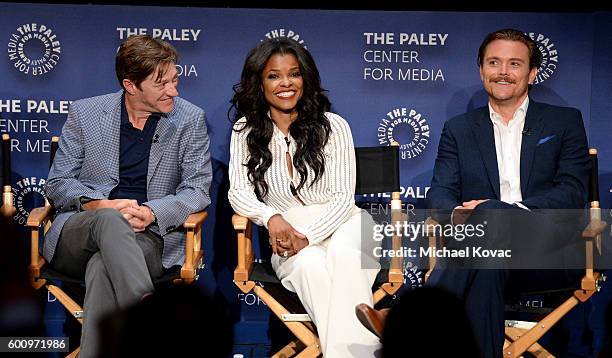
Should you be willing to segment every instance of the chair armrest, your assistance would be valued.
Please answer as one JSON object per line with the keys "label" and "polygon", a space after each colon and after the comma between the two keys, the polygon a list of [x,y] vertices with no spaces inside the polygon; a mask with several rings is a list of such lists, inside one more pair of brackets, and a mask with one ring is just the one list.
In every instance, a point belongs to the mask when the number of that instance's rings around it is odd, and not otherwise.
{"label": "chair armrest", "polygon": [[184,227],[187,229],[192,229],[197,227],[198,226],[202,225],[202,224],[207,217],[208,215],[209,214],[205,211],[200,211],[189,215],[185,222],[184,223]]}
{"label": "chair armrest", "polygon": [[16,213],[16,209],[13,204],[14,198],[13,200],[13,195],[12,190],[10,185],[6,185],[3,187],[2,198],[2,204],[0,207],[0,215],[4,216],[8,218],[12,217]]}
{"label": "chair armrest", "polygon": [[[48,205],[42,207],[34,208],[29,214],[26,224],[31,230],[30,237],[31,242],[30,249],[30,258],[29,273],[31,285],[36,289],[42,287],[46,282],[46,280],[40,278],[41,270],[45,263],[45,259],[39,254],[39,246],[40,230],[41,226],[47,226],[47,222],[50,224],[54,210],[52,206]],[[42,232],[46,232],[45,227]]]}
{"label": "chair armrest", "polygon": [[582,236],[585,240],[586,266],[585,264],[586,272],[585,277],[582,282],[583,289],[591,287],[596,284],[596,280],[594,277],[594,248],[595,246],[601,255],[601,235],[607,226],[607,223],[598,218],[592,218],[587,226],[582,232]]}
{"label": "chair armrest", "polygon": [[47,206],[35,208],[31,211],[26,222],[26,226],[32,228],[37,228],[41,226],[44,222],[50,219],[53,213],[53,207],[48,204]]}
{"label": "chair armrest", "polygon": [[232,218],[232,224],[235,230],[237,231],[242,230],[246,230],[249,223],[249,219],[245,217],[235,214]]}
{"label": "chair armrest", "polygon": [[605,229],[607,225],[606,221],[598,220],[591,220],[585,229],[583,230],[582,234],[583,238],[592,239],[601,234]]}
{"label": "chair armrest", "polygon": [[207,211],[200,211],[189,215],[183,225],[186,231],[186,245],[185,249],[186,257],[180,273],[181,279],[186,283],[190,283],[198,278],[197,270],[201,268],[202,257],[201,242],[202,224],[208,216]]}
{"label": "chair armrest", "polygon": [[[237,247],[238,255],[237,266],[234,272],[234,280],[236,284],[241,283],[246,283],[249,279],[250,273],[252,269],[254,261],[254,254],[252,248],[252,223],[248,218],[235,214],[232,218],[232,224],[237,233]],[[241,289],[243,288],[239,285]]]}

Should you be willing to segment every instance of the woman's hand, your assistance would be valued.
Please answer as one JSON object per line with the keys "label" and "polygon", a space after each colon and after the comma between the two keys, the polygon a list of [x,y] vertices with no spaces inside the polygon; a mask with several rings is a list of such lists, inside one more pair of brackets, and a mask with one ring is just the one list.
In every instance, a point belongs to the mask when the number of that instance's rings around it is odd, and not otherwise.
{"label": "woman's hand", "polygon": [[292,244],[294,252],[294,254],[296,254],[301,250],[309,245],[309,242],[305,235],[302,234],[296,231],[295,230],[296,235],[293,236],[292,240]]}
{"label": "woman's hand", "polygon": [[309,244],[306,236],[294,229],[280,214],[276,214],[269,219],[268,224],[268,229],[273,253],[274,253],[282,257],[286,257],[294,255]]}

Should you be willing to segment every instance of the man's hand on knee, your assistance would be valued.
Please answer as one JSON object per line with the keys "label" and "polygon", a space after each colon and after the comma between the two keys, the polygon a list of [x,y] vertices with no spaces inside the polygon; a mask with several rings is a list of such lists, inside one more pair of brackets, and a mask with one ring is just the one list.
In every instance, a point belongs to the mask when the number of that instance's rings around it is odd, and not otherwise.
{"label": "man's hand on knee", "polygon": [[478,200],[472,200],[465,202],[463,202],[461,206],[456,207],[451,214],[451,223],[455,225],[462,225],[468,220],[471,215],[473,210],[480,204],[485,202],[490,199],[482,199]]}
{"label": "man's hand on knee", "polygon": [[100,200],[93,200],[86,203],[81,206],[85,209],[89,211],[91,210],[95,210],[107,208],[111,208],[116,210],[121,211],[129,207],[138,207],[138,204],[136,200],[128,199],[114,199],[110,200],[106,199]]}
{"label": "man's hand on knee", "polygon": [[467,209],[472,209],[472,210],[476,208],[476,206],[489,200],[490,199],[481,199],[479,200],[471,200],[467,202],[463,202],[462,204],[462,208]]}
{"label": "man's hand on knee", "polygon": [[143,205],[134,207],[133,206],[127,207],[121,210],[120,211],[124,217],[131,225],[135,232],[140,232],[145,230],[147,226],[148,226],[155,221],[155,216],[151,209],[147,206]]}

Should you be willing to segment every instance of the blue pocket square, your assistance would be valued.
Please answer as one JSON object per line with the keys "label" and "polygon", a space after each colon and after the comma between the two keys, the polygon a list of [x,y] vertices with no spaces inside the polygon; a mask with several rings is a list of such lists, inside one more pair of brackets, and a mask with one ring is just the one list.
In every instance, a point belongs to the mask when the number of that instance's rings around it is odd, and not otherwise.
{"label": "blue pocket square", "polygon": [[540,139],[537,143],[536,146],[538,146],[546,142],[555,137],[555,135],[551,135]]}

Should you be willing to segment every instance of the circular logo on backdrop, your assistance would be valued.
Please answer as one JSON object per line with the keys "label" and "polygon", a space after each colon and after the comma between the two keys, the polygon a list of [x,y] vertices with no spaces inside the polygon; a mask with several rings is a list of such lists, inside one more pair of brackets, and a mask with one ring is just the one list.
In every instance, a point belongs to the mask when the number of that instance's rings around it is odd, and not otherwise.
{"label": "circular logo on backdrop", "polygon": [[305,44],[304,45],[304,40],[300,35],[300,34],[293,30],[289,29],[280,28],[278,29],[274,29],[269,31],[265,34],[265,38],[259,41],[262,41],[267,38],[269,39],[276,38],[284,37],[289,38],[294,40],[300,44],[305,48],[307,48]]}
{"label": "circular logo on backdrop", "polygon": [[418,266],[409,261],[404,265],[404,285],[409,288],[417,288],[422,286],[423,282],[422,275],[422,271],[418,267]]}
{"label": "circular logo on backdrop", "polygon": [[26,75],[37,76],[47,73],[55,68],[59,61],[61,52],[61,45],[59,40],[53,30],[44,24],[32,23],[20,25],[10,36],[8,44],[8,56],[14,67],[19,71]]}
{"label": "circular logo on backdrop", "polygon": [[426,119],[423,114],[415,109],[406,107],[394,109],[387,113],[385,117],[380,120],[377,130],[377,137],[380,145],[389,145],[393,142],[397,142],[400,146],[399,150],[401,159],[412,159],[417,157],[423,153],[427,147],[430,141],[430,129]]}
{"label": "circular logo on backdrop", "polygon": [[528,36],[535,41],[542,55],[542,62],[537,74],[534,84],[538,84],[543,82],[550,78],[555,72],[558,66],[558,53],[554,43],[549,37],[543,34],[535,33],[527,33]]}
{"label": "circular logo on backdrop", "polygon": [[16,182],[12,189],[14,196],[14,205],[17,211],[14,217],[15,222],[22,225],[26,223],[28,217],[31,210],[35,207],[42,206],[46,197],[44,186],[47,179],[34,177],[27,177],[29,178],[24,178]]}

